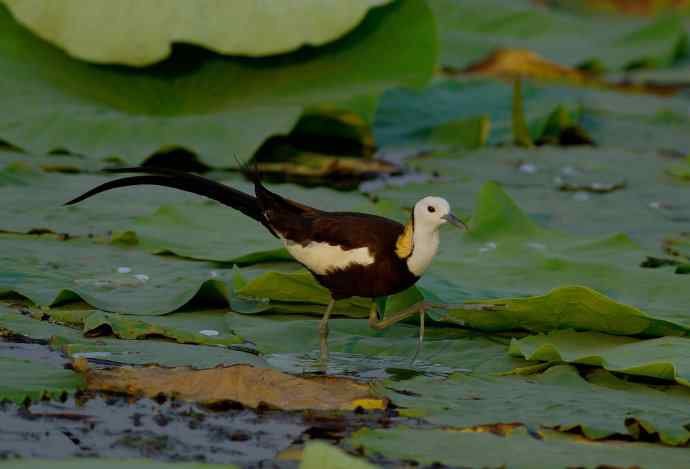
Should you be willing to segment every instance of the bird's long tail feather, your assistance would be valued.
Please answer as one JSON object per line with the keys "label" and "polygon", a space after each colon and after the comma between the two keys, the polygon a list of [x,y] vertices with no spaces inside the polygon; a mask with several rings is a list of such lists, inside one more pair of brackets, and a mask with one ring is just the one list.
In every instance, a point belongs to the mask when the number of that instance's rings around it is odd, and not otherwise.
{"label": "bird's long tail feather", "polygon": [[127,177],[107,182],[65,203],[65,205],[75,204],[102,192],[122,187],[141,185],[155,185],[173,188],[207,197],[235,209],[267,226],[260,208],[255,197],[212,180],[188,173],[165,169],[142,167],[134,167],[105,170],[111,173],[145,173],[145,175]]}

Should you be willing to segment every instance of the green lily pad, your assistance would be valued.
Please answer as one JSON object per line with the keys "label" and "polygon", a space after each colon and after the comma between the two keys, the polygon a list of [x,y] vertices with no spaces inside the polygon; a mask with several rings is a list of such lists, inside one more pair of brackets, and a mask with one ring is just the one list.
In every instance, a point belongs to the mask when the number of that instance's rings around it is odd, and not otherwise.
{"label": "green lily pad", "polygon": [[75,372],[64,368],[65,360],[57,353],[50,351],[46,346],[33,344],[23,344],[3,342],[0,338],[0,374],[11,379],[3,379],[0,383],[0,401],[9,400],[20,404],[28,400],[35,402],[44,399],[52,399],[67,395],[85,386],[82,376]]}
{"label": "green lily pad", "polygon": [[[456,369],[471,370],[477,373],[491,373],[506,372],[514,368],[527,366],[532,363],[523,360],[515,361],[506,355],[508,338],[487,335],[456,328],[427,328],[422,347],[414,362],[410,362],[418,345],[419,328],[415,325],[397,324],[382,331],[376,331],[370,328],[365,320],[345,319],[332,319],[329,323],[329,372],[357,372],[361,375],[381,376],[382,370],[394,368],[433,373],[448,373]],[[288,372],[299,372],[305,369],[318,368],[318,353],[319,349],[318,320],[295,316],[264,315],[254,316],[232,314],[227,316],[228,327],[256,345],[257,349],[267,355],[267,359],[273,366]]]}
{"label": "green lily pad", "polygon": [[424,466],[436,463],[452,466],[461,461],[464,467],[500,467],[508,469],[564,469],[574,467],[592,469],[603,467],[642,467],[652,469],[669,469],[684,466],[687,462],[687,450],[683,448],[671,448],[656,444],[623,442],[591,442],[571,435],[554,432],[542,432],[538,435],[531,434],[524,428],[514,430],[505,437],[488,432],[457,432],[450,430],[412,428],[400,426],[388,429],[361,429],[346,441],[348,446],[364,449],[367,457],[376,455],[395,460],[416,461]]}
{"label": "green lily pad", "polygon": [[[364,96],[376,96],[390,86],[402,85],[421,86],[429,79],[435,64],[436,41],[433,16],[423,0],[404,0],[372,11],[351,34],[331,45],[270,59],[231,59],[197,50],[181,50],[160,66],[137,70],[94,66],[74,59],[20,27],[4,7],[0,7],[0,70],[4,83],[0,97],[4,105],[0,116],[0,139],[40,155],[59,148],[98,159],[115,156],[131,164],[137,164],[161,149],[183,147],[193,152],[206,164],[222,167],[235,166],[234,155],[245,162],[269,136],[288,134],[305,110],[324,107],[359,110],[353,103]],[[399,53],[390,55],[387,60],[379,60],[382,54],[388,52],[392,43]]]}
{"label": "green lily pad", "polygon": [[5,202],[0,210],[0,230],[25,233],[37,230],[46,230],[77,236],[105,236],[112,231],[119,231],[129,228],[136,217],[148,215],[164,204],[180,204],[192,201],[198,201],[198,196],[179,191],[153,186],[131,188],[113,193],[112,196],[96,197],[85,203],[64,208],[63,203],[92,188],[114,178],[82,174],[59,174],[42,172],[30,165],[13,163],[0,170],[0,198]]}
{"label": "green lily pad", "polygon": [[[232,349],[222,346],[226,343],[235,344],[241,341],[226,326],[223,313],[197,312],[184,312],[162,317],[111,315],[101,312],[88,311],[90,315],[96,315],[92,321],[86,315],[84,329],[88,332],[94,332],[93,325],[107,325],[127,338],[132,336],[143,337],[154,331],[154,336],[162,336],[169,339],[207,345],[189,345],[158,340],[122,340],[109,337],[85,337],[81,330],[30,317],[0,304],[0,332],[6,331],[33,339],[49,341],[53,348],[63,351],[72,358],[82,357],[135,365],[158,364],[164,366],[190,366],[200,368],[211,368],[221,364],[247,364],[267,368],[267,362],[255,354]],[[60,312],[71,311],[58,308],[51,308],[42,312],[53,321],[61,317]],[[215,330],[219,335],[206,335]],[[135,326],[140,326],[138,331],[132,331]],[[99,318],[105,322],[98,324]]]}
{"label": "green lily pad", "polygon": [[554,331],[548,334],[529,336],[512,342],[509,351],[511,355],[533,360],[560,362],[598,366],[610,371],[640,376],[644,376],[674,381],[690,387],[690,339],[678,337],[664,337],[647,340],[613,336],[599,333],[564,331]]}
{"label": "green lily pad", "polygon": [[509,298],[488,300],[484,303],[500,305],[498,309],[490,312],[467,310],[450,306],[448,312],[438,312],[441,319],[452,322],[460,321],[483,330],[498,331],[514,329],[524,329],[532,331],[547,331],[571,328],[590,331],[599,331],[620,335],[641,335],[655,337],[667,335],[684,336],[690,332],[690,327],[652,317],[633,307],[616,302],[589,288],[578,286],[556,288],[545,295],[522,298]]}
{"label": "green lily pad", "polygon": [[690,400],[690,391],[683,386],[655,387],[622,381],[602,369],[589,376],[587,381],[580,376],[574,367],[563,365],[550,368],[541,375],[492,377],[460,374],[453,374],[447,380],[419,377],[400,383],[388,381],[386,393],[396,405],[403,407],[402,414],[422,417],[433,424],[456,427],[518,423],[537,429],[541,427],[571,430],[579,428],[587,438],[600,439],[615,435],[624,435],[634,438],[639,438],[639,428],[631,424],[632,419],[649,434],[657,434],[664,444],[681,445],[690,441],[690,432],[687,427],[690,417],[686,409]]}
{"label": "green lily pad", "polygon": [[[318,283],[310,272],[303,270],[295,272],[279,272],[269,271],[247,282],[243,282],[243,285],[236,289],[231,300],[231,308],[235,311],[244,313],[267,312],[286,312],[290,311],[306,313],[311,312],[312,308],[304,310],[301,304],[310,304],[327,305],[331,299],[329,291]],[[367,317],[371,300],[363,298],[352,298],[336,302],[336,313],[352,317]],[[326,310],[321,307],[321,316]],[[292,309],[289,303],[293,303]]]}
{"label": "green lily pad", "polygon": [[69,340],[64,341],[58,336],[53,342],[52,346],[66,354],[71,358],[86,358],[133,365],[157,365],[169,367],[179,367],[186,366],[198,369],[213,368],[220,365],[226,365],[245,364],[257,367],[269,367],[265,360],[255,354],[219,346],[190,345],[154,340],[129,340],[102,338],[84,339],[78,342]]}
{"label": "green lily pad", "polygon": [[687,49],[687,39],[682,15],[670,15],[651,19],[608,15],[604,16],[582,15],[554,8],[549,5],[537,5],[526,0],[511,1],[501,0],[474,0],[458,2],[451,0],[430,0],[431,5],[438,21],[441,40],[441,64],[462,67],[484,58],[496,49],[509,47],[532,50],[555,62],[572,66],[597,64],[599,68],[619,69],[636,66],[669,66],[683,56],[683,50]]}
{"label": "green lily pad", "polygon": [[36,340],[41,340],[50,341],[52,337],[59,336],[71,340],[80,340],[82,335],[80,331],[74,328],[56,324],[38,319],[33,319],[29,316],[25,314],[21,314],[14,309],[8,307],[0,302],[0,331],[6,331],[12,334],[20,335],[26,337]]}
{"label": "green lily pad", "polygon": [[209,264],[150,255],[135,249],[94,243],[84,240],[60,241],[50,237],[32,237],[12,235],[0,235],[0,244],[3,248],[0,257],[0,292],[15,292],[28,298],[37,305],[53,305],[81,298],[95,308],[108,311],[145,315],[162,315],[178,309],[195,297],[209,305],[227,303],[228,293],[222,276],[223,270]]}
{"label": "green lily pad", "polygon": [[243,342],[242,338],[228,330],[224,320],[225,312],[183,312],[160,316],[136,316],[96,311],[85,318],[83,327],[84,335],[91,337],[111,334],[122,339],[144,339],[150,337],[163,337],[180,343],[208,345],[231,345]]}
{"label": "green lily pad", "polygon": [[304,449],[302,461],[299,467],[301,469],[374,469],[377,467],[362,459],[351,456],[346,453],[341,449],[326,443],[319,441],[313,441],[306,444]]}
{"label": "green lily pad", "polygon": [[[278,11],[250,1],[230,5],[210,3],[204,6],[192,5],[183,1],[168,2],[161,6],[133,2],[116,6],[106,1],[88,2],[73,0],[62,3],[58,9],[51,4],[5,0],[6,4],[16,19],[39,36],[65,49],[72,56],[97,63],[117,63],[140,66],[151,64],[169,56],[173,42],[186,42],[201,45],[221,53],[235,55],[262,56],[288,52],[307,44],[317,46],[338,38],[356,26],[371,8],[386,4],[391,0],[358,0],[340,8],[331,8],[319,2],[304,0],[283,11]],[[253,26],[249,32],[244,27],[249,20]]]}

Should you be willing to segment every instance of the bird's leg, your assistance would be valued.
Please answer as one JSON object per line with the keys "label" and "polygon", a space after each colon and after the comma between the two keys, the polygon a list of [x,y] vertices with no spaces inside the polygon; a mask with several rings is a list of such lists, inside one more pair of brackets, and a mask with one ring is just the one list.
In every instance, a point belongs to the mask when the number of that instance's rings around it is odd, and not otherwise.
{"label": "bird's leg", "polygon": [[425,317],[426,315],[424,310],[420,315],[419,337],[416,349],[414,354],[410,361],[411,365],[416,359],[420,352],[422,348],[423,341],[425,330]]}
{"label": "bird's leg", "polygon": [[368,322],[370,327],[377,330],[382,330],[394,324],[410,317],[416,314],[420,314],[420,333],[417,348],[412,360],[413,362],[415,360],[422,346],[425,329],[425,319],[426,311],[431,305],[426,302],[422,302],[416,303],[393,315],[380,320],[377,317],[376,303],[374,301],[371,308]]}
{"label": "bird's leg", "polygon": [[326,363],[328,359],[328,345],[327,340],[329,332],[328,323],[335,302],[332,298],[319,324],[320,350],[320,360],[322,364]]}
{"label": "bird's leg", "polygon": [[426,311],[431,305],[426,302],[418,302],[403,310],[396,313],[390,317],[386,317],[380,320],[377,319],[376,303],[372,303],[368,322],[370,327],[377,330],[382,330],[394,324],[410,317],[418,313],[425,313]]}

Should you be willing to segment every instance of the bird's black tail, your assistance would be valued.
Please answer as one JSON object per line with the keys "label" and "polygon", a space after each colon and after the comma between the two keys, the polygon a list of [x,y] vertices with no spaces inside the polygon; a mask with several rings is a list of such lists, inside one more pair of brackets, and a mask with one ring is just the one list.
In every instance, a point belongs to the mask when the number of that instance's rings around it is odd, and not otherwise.
{"label": "bird's black tail", "polygon": [[128,177],[107,182],[65,203],[65,205],[71,205],[82,201],[96,194],[116,188],[139,185],[155,185],[169,187],[204,196],[231,207],[256,220],[263,224],[272,231],[268,226],[255,197],[212,180],[196,175],[184,172],[150,167],[135,167],[127,168],[109,169],[105,172],[116,173],[142,173],[146,175]]}

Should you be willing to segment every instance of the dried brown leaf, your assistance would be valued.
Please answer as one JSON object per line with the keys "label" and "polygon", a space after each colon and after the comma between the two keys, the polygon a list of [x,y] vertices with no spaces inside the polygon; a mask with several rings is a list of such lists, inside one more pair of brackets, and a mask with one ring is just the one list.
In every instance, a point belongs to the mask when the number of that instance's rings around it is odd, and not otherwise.
{"label": "dried brown leaf", "polygon": [[463,70],[464,73],[498,77],[511,79],[525,77],[547,80],[563,80],[580,83],[592,79],[589,75],[581,71],[551,62],[531,51],[526,49],[498,49],[482,61],[471,65]]}
{"label": "dried brown leaf", "polygon": [[324,377],[298,377],[271,369],[240,365],[200,370],[187,368],[137,367],[124,367],[98,370],[85,367],[82,362],[74,367],[84,373],[88,390],[114,392],[153,397],[161,394],[173,396],[180,399],[212,404],[224,401],[238,402],[248,407],[256,408],[261,405],[282,410],[353,410],[357,408],[374,409],[385,409],[388,403],[387,399],[376,396],[368,385],[346,378]]}

